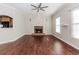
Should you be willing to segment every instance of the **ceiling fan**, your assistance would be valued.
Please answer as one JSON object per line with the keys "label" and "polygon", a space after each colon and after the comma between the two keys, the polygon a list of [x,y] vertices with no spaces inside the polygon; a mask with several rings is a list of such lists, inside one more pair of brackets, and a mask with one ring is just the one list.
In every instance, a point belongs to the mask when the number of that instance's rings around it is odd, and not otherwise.
{"label": "ceiling fan", "polygon": [[42,3],[41,3],[37,6],[31,4],[32,8],[33,7],[35,8],[31,10],[37,10],[38,13],[41,9],[41,11],[45,11],[44,8],[48,8],[48,6],[43,6],[42,8]]}

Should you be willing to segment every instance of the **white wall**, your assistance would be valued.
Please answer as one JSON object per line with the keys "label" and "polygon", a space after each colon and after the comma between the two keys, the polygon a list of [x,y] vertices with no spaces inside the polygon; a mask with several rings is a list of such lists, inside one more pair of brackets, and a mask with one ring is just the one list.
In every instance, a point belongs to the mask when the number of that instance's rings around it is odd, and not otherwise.
{"label": "white wall", "polygon": [[25,20],[24,22],[25,18],[23,14],[22,14],[14,8],[11,7],[3,4],[0,4],[0,15],[7,15],[12,17],[13,19],[13,28],[2,28],[4,29],[0,28],[0,44],[3,43],[16,40],[18,38],[23,35],[24,35],[26,30],[24,29],[25,27]]}
{"label": "white wall", "polygon": [[[30,34],[34,33],[34,26],[44,26],[44,33],[49,34],[51,34],[51,18],[50,20],[51,17],[46,14],[38,13],[32,13],[30,14],[26,14],[26,30],[27,28],[26,34]],[[30,20],[31,18],[31,22]]]}
{"label": "white wall", "polygon": [[[79,49],[79,39],[73,39],[71,36],[71,20],[72,22],[71,15],[71,10],[75,9],[74,8],[79,6],[79,4],[68,4],[66,5],[58,11],[52,16],[52,34],[58,38],[62,40],[76,48]],[[55,25],[56,21],[55,23],[56,17],[60,16],[61,18],[61,24],[68,24],[70,26],[66,27],[62,27],[61,25],[61,34],[56,33],[55,30]]]}

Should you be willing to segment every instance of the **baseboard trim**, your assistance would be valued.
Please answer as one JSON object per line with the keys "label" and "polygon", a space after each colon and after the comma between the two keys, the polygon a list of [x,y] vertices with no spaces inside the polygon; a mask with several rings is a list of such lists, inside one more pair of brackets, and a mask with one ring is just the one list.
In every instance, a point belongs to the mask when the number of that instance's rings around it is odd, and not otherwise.
{"label": "baseboard trim", "polygon": [[55,36],[57,35],[52,34],[52,35],[61,40],[74,48],[78,50],[79,50],[79,48],[72,44],[71,44],[68,42],[59,37]]}
{"label": "baseboard trim", "polygon": [[23,34],[18,37],[12,40],[1,42],[0,43],[1,44],[3,44],[13,42],[25,35],[26,34]]}

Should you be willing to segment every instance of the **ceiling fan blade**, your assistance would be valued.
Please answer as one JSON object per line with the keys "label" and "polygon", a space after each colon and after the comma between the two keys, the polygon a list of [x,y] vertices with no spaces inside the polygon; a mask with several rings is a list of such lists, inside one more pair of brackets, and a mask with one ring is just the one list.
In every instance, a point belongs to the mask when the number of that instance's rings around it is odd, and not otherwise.
{"label": "ceiling fan blade", "polygon": [[45,7],[40,7],[43,8],[48,8],[48,6],[43,6]]}
{"label": "ceiling fan blade", "polygon": [[40,9],[40,10],[45,11],[44,9]]}
{"label": "ceiling fan blade", "polygon": [[38,7],[36,6],[31,4],[31,6],[35,7],[36,8]]}
{"label": "ceiling fan blade", "polygon": [[41,6],[40,10],[45,11]]}
{"label": "ceiling fan blade", "polygon": [[41,4],[40,2],[39,7],[41,7],[42,3]]}
{"label": "ceiling fan blade", "polygon": [[37,12],[39,12],[39,9],[37,9]]}

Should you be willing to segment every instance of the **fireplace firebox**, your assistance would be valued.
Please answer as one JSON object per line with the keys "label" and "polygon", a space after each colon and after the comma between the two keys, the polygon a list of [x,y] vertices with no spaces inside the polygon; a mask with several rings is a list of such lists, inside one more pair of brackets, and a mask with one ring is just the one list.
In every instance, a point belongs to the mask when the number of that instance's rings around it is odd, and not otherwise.
{"label": "fireplace firebox", "polygon": [[34,33],[43,33],[43,26],[34,26]]}

